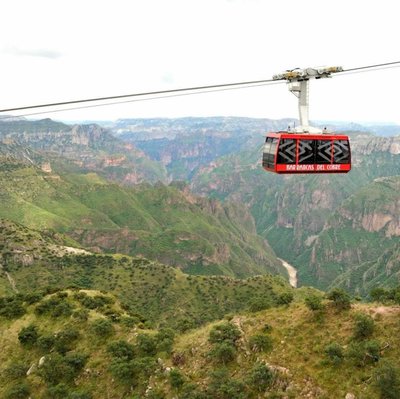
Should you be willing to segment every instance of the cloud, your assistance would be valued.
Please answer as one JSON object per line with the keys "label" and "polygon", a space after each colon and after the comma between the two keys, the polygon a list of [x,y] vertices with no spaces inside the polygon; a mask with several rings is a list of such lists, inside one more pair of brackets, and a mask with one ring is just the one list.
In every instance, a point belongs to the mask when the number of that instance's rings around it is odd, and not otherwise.
{"label": "cloud", "polygon": [[15,56],[21,56],[36,57],[52,59],[56,59],[61,57],[62,55],[61,53],[55,50],[47,49],[27,49],[15,47],[7,47],[2,50],[3,53]]}

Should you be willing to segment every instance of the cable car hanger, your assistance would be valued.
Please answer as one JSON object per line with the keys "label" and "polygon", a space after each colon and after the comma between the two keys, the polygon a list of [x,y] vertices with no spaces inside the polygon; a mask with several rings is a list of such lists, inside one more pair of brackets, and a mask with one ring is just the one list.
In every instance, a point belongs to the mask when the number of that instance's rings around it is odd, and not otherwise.
{"label": "cable car hanger", "polygon": [[273,75],[273,80],[287,80],[289,91],[295,95],[298,99],[298,103],[300,126],[294,128],[294,132],[303,133],[322,133],[321,129],[310,126],[309,121],[309,83],[311,79],[331,78],[331,73],[343,72],[343,68],[339,66],[335,67],[328,67],[315,69],[313,68],[300,69],[298,68],[284,72],[279,74]]}
{"label": "cable car hanger", "polygon": [[348,173],[351,169],[351,156],[349,139],[347,135],[331,133],[309,125],[309,83],[310,79],[330,78],[332,73],[343,72],[343,67],[335,66],[335,67],[296,69],[287,71],[273,76],[273,80],[287,80],[289,91],[298,98],[298,102],[300,126],[295,127],[292,131],[289,126],[288,131],[271,132],[267,134],[263,152],[262,164],[264,169],[269,172],[290,174],[295,173]]}

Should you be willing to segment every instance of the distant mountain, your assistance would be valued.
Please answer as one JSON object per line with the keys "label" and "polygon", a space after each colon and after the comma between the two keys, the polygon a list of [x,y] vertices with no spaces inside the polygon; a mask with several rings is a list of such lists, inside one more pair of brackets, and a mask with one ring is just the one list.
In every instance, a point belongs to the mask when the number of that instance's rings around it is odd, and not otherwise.
{"label": "distant mountain", "polygon": [[[132,144],[128,144],[116,138],[107,130],[97,125],[77,125],[71,126],[48,119],[34,121],[21,120],[15,121],[0,121],[0,153],[11,155],[21,158],[26,158],[19,149],[23,148],[36,152],[39,157],[46,159],[46,163],[57,170],[94,171],[109,179],[128,185],[136,184],[145,181],[153,182],[166,180],[166,172],[162,165],[149,159],[143,152],[135,148]],[[35,159],[28,158],[34,163]]]}
{"label": "distant mountain", "polygon": [[293,122],[289,119],[276,120],[230,117],[212,117],[208,118],[144,119],[118,120],[111,129],[114,134],[121,139],[138,147],[152,159],[161,162],[165,167],[170,178],[176,180],[190,180],[199,168],[224,155],[237,152],[250,147],[270,130],[283,129]]}

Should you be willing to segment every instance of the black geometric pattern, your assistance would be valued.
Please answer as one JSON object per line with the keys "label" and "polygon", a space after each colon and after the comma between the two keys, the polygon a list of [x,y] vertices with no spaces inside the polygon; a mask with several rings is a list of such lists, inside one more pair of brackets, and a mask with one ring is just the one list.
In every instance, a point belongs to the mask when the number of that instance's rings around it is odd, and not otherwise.
{"label": "black geometric pattern", "polygon": [[298,163],[301,164],[313,164],[314,162],[314,140],[301,140],[299,141],[298,152]]}
{"label": "black geometric pattern", "polygon": [[316,140],[316,164],[320,164],[331,163],[332,151],[331,142],[332,144],[331,140]]}
{"label": "black geometric pattern", "polygon": [[349,163],[350,160],[349,143],[347,140],[337,140],[335,141],[334,142],[334,163]]}
{"label": "black geometric pattern", "polygon": [[296,160],[296,140],[292,139],[281,139],[279,145],[279,149],[277,163],[280,164],[294,164]]}

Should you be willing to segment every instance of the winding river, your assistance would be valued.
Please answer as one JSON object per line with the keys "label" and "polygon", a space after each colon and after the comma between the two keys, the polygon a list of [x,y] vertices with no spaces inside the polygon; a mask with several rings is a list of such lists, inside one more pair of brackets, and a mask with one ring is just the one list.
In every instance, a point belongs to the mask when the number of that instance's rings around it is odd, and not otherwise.
{"label": "winding river", "polygon": [[279,258],[278,258],[287,271],[289,275],[289,282],[292,287],[296,288],[297,286],[297,271],[294,267],[284,260]]}

